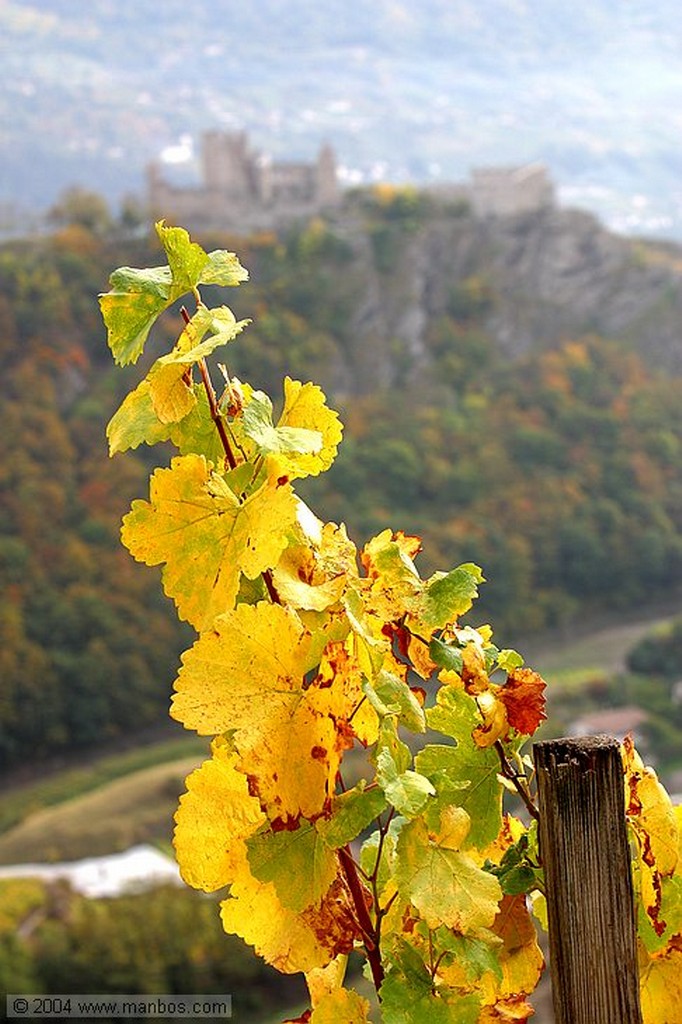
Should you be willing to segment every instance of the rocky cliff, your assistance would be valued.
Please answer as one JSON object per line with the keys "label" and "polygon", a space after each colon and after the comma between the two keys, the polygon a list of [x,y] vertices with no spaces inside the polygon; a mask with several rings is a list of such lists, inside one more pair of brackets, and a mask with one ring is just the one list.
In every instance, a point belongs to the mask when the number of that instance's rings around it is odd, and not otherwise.
{"label": "rocky cliff", "polygon": [[464,207],[427,200],[414,215],[374,217],[347,208],[336,222],[336,229],[352,247],[354,264],[345,285],[353,294],[353,310],[345,331],[348,343],[335,370],[340,389],[365,392],[394,385],[398,374],[417,372],[429,363],[429,332],[444,314],[484,331],[511,358],[592,333],[616,340],[638,351],[650,365],[682,373],[682,248],[630,239],[609,232],[591,215],[581,211],[552,209],[511,217],[478,218]]}

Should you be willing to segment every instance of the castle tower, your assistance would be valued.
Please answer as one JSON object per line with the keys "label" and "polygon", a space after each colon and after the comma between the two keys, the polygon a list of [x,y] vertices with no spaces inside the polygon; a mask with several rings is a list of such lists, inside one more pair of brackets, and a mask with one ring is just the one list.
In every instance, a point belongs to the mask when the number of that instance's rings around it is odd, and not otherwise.
{"label": "castle tower", "polygon": [[330,206],[336,204],[339,199],[339,193],[335,151],[326,143],[320,149],[315,167],[316,201],[320,206]]}
{"label": "castle tower", "polygon": [[202,157],[205,186],[208,190],[238,199],[250,199],[253,193],[252,157],[248,149],[246,132],[227,133],[214,131],[205,134],[203,138]]}

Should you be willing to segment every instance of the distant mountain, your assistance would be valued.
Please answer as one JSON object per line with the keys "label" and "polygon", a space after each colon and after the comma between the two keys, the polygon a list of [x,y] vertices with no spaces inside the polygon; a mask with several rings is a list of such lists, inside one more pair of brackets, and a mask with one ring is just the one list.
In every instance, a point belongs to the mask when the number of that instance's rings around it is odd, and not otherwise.
{"label": "distant mountain", "polygon": [[[425,181],[463,179],[473,165],[545,161],[559,183],[565,201],[595,210],[616,230],[682,236],[682,157],[679,146],[679,112],[682,95],[682,20],[676,0],[582,0],[570,5],[553,0],[534,5],[526,0],[424,0],[418,5],[392,0],[363,3],[257,0],[249,4],[199,0],[189,8],[178,0],[115,5],[111,0],[52,0],[48,3],[5,1],[0,6],[0,118],[3,144],[0,201],[29,209],[50,204],[63,186],[77,182],[115,197],[143,188],[143,165],[163,152],[172,159],[192,156],[192,144],[203,129],[245,126],[258,146],[280,158],[311,157],[322,140],[335,146],[349,182],[377,179]],[[191,173],[191,160],[178,168]]]}

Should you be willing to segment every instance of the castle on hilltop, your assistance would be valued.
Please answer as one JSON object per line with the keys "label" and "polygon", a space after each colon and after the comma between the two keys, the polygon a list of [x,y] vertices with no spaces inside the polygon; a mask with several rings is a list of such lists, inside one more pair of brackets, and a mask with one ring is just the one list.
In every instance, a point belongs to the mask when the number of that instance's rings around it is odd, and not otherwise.
{"label": "castle on hilltop", "polygon": [[[216,230],[247,231],[276,229],[334,208],[341,199],[334,152],[328,144],[321,147],[315,162],[277,162],[250,148],[245,132],[212,131],[203,135],[201,152],[202,184],[191,187],[181,187],[167,182],[157,161],[148,167],[148,198],[152,215],[186,225],[191,231]],[[522,166],[473,169],[470,182],[437,185],[427,188],[432,194],[468,202],[475,216],[482,218],[512,216],[552,208],[555,204],[555,189],[547,170],[541,163]]]}
{"label": "castle on hilltop", "polygon": [[472,170],[470,194],[473,211],[480,216],[512,216],[554,207],[555,203],[555,188],[545,166],[539,163],[535,163],[517,167],[479,168]]}
{"label": "castle on hilltop", "polygon": [[473,168],[470,181],[459,183],[446,183],[428,186],[427,190],[432,194],[451,201],[462,201],[469,204],[474,215],[481,219],[516,216],[553,208],[556,204],[556,194],[554,184],[545,166],[539,162],[518,166]]}
{"label": "castle on hilltop", "polygon": [[159,163],[152,163],[148,169],[149,204],[153,214],[184,224],[193,230],[211,229],[252,230],[280,227],[295,220],[313,215],[336,205],[340,200],[335,154],[329,145],[322,146],[314,163],[294,162],[274,162],[262,154],[250,148],[245,132],[213,132],[203,135],[201,158],[203,183],[197,187],[177,187],[164,180]]}

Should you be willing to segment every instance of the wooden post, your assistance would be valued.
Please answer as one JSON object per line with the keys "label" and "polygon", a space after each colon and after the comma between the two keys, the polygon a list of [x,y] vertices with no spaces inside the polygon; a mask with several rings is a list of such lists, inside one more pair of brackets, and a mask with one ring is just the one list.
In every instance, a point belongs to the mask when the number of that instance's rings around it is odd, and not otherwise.
{"label": "wooden post", "polygon": [[539,742],[534,745],[540,814],[539,829],[540,854],[544,870],[548,910],[551,976],[556,1024],[642,1024],[639,991],[634,902],[626,827],[623,769],[618,742],[606,736],[582,738],[568,738]]}

